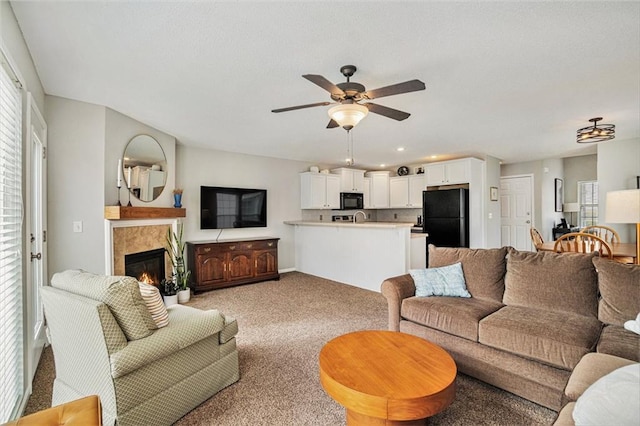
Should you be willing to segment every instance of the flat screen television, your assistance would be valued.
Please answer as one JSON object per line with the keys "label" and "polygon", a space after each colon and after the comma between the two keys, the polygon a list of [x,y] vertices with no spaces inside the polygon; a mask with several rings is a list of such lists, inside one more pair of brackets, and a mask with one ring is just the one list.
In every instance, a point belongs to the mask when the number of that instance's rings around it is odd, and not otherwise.
{"label": "flat screen television", "polygon": [[201,229],[216,229],[262,227],[267,227],[267,191],[263,189],[234,188],[222,187],[201,186]]}

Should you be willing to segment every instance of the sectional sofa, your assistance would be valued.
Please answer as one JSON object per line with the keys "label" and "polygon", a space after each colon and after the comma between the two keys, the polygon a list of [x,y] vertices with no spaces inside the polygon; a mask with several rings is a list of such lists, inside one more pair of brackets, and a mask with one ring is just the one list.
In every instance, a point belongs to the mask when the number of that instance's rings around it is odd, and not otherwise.
{"label": "sectional sofa", "polygon": [[440,248],[429,245],[429,269],[461,263],[466,288],[472,297],[448,297],[444,296],[416,297],[416,286],[411,275],[407,274],[385,280],[381,289],[388,302],[389,329],[420,336],[445,348],[455,358],[459,371],[557,411],[563,406],[563,391],[573,369],[583,356],[591,352],[601,352],[640,362],[640,336],[623,328],[624,321],[634,319],[640,310],[640,266],[620,264],[588,254],[541,252],[522,252],[507,247],[491,249]]}

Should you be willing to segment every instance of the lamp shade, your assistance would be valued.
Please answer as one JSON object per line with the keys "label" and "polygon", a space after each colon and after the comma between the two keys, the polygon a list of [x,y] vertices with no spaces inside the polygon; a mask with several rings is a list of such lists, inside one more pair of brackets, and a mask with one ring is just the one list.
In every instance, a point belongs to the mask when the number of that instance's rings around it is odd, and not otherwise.
{"label": "lamp shade", "polygon": [[368,108],[362,105],[355,103],[344,103],[331,108],[328,111],[330,118],[337,122],[342,127],[349,130],[356,126],[369,112]]}
{"label": "lamp shade", "polygon": [[606,195],[606,210],[605,214],[606,218],[606,222],[613,223],[624,223],[628,224],[635,223],[640,223],[640,189],[633,189],[629,190],[624,190],[608,192]]}
{"label": "lamp shade", "polygon": [[568,213],[579,212],[580,210],[580,204],[578,203],[566,203],[564,204],[563,205],[563,212],[570,212]]}

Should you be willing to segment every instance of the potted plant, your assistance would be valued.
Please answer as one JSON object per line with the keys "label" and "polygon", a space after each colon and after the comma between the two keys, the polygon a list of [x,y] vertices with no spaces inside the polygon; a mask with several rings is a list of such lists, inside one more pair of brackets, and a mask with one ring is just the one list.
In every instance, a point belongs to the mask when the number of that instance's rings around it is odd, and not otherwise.
{"label": "potted plant", "polygon": [[178,298],[177,294],[178,288],[176,283],[173,278],[168,279],[162,279],[160,289],[162,294],[165,305],[168,306],[174,305],[178,303]]}
{"label": "potted plant", "polygon": [[178,301],[181,303],[189,302],[190,298],[189,278],[190,278],[191,271],[186,269],[184,258],[185,243],[183,240],[183,223],[178,224],[178,232],[173,232],[171,228],[168,228],[166,240],[167,244],[166,250],[167,250],[173,269],[173,278],[178,290]]}

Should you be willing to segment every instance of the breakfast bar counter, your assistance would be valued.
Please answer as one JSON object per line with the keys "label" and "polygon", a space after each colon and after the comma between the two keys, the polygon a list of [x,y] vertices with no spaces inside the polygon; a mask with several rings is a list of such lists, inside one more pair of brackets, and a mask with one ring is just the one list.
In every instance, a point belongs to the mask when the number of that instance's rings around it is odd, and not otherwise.
{"label": "breakfast bar counter", "polygon": [[414,223],[396,222],[325,222],[303,221],[285,221],[284,223],[295,227],[295,239],[296,267],[298,271],[379,292],[381,283],[387,278],[407,273],[411,263],[411,229]]}

